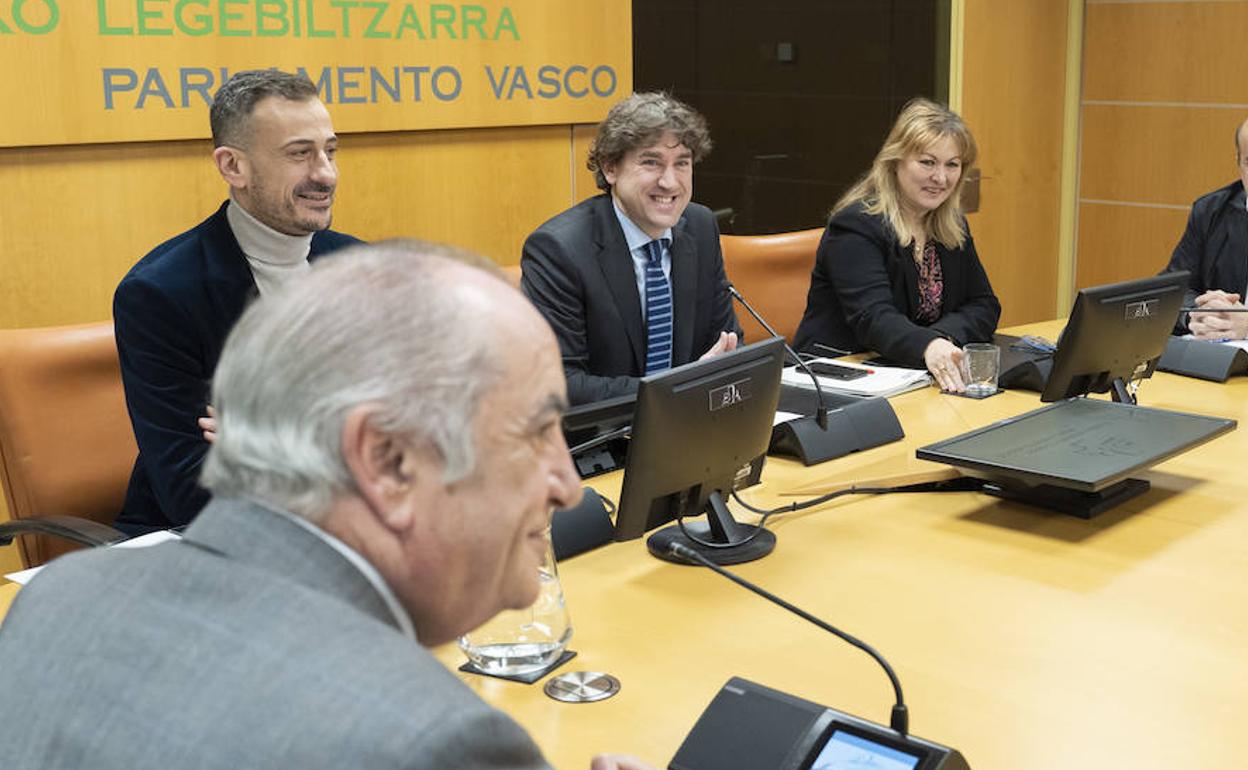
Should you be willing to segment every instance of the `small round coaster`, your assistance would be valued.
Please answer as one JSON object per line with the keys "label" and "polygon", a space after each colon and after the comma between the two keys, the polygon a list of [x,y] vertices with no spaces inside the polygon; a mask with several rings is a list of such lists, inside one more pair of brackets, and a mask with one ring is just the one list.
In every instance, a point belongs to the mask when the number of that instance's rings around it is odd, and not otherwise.
{"label": "small round coaster", "polygon": [[613,676],[601,672],[577,671],[566,673],[550,678],[544,686],[544,693],[555,700],[571,703],[585,703],[603,700],[611,697],[620,691],[621,687],[619,680]]}

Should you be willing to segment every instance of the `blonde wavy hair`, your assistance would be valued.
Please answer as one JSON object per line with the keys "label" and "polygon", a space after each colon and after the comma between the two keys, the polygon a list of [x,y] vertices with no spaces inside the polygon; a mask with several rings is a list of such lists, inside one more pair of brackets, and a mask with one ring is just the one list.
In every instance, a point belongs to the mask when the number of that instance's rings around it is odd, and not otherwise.
{"label": "blonde wavy hair", "polygon": [[[933,237],[947,248],[962,248],[967,236],[960,201],[963,185],[977,158],[977,145],[971,133],[959,115],[946,107],[924,98],[914,98],[904,106],[869,170],[834,206],[831,215],[861,202],[868,214],[884,216],[903,245],[911,244],[918,235]],[[923,217],[924,232],[916,233],[902,216],[902,196],[897,179],[898,164],[907,157],[927,150],[946,137],[951,138],[957,147],[962,166],[959,180],[948,198],[936,209]]]}

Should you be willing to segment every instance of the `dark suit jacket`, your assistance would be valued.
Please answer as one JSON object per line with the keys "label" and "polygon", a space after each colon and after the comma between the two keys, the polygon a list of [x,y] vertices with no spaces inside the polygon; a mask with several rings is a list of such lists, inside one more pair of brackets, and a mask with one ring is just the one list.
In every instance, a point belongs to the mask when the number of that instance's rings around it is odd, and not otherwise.
{"label": "dark suit jacket", "polygon": [[942,316],[929,326],[915,321],[919,307],[918,272],[909,246],[903,246],[882,216],[871,216],[855,205],[839,212],[831,219],[818,248],[805,313],[795,337],[795,349],[810,350],[814,342],[853,352],[870,349],[903,366],[924,367],[923,352],[933,340],[943,336],[959,346],[969,342],[991,342],[1000,314],[1000,307],[969,235],[962,249],[950,250],[937,242],[936,249],[943,275]]}
{"label": "dark suit jacket", "polygon": [[[633,393],[644,370],[646,336],[632,259],[609,194],[602,194],[580,203],[543,224],[524,242],[522,258],[522,289],[553,328],[561,350],[571,404],[581,404]],[[673,366],[688,363],[705,353],[716,341],[721,331],[740,331],[728,291],[714,215],[706,207],[691,203],[673,229],[673,242],[670,248],[674,313]]]}
{"label": "dark suit jacket", "polygon": [[289,518],[255,504],[214,500],[187,531],[185,540],[144,549],[95,549],[58,558],[20,592],[0,631],[0,654],[9,666],[0,696],[0,732],[6,769],[89,768],[133,770],[267,768],[547,769],[537,747],[514,721],[484,703],[424,648],[404,635],[378,591],[343,555]]}
{"label": "dark suit jacket", "polygon": [[[122,280],[114,294],[113,317],[127,404],[139,451],[117,527],[132,534],[188,523],[208,501],[207,492],[198,486],[199,469],[208,448],[195,421],[206,413],[211,381],[226,336],[257,291],[251,271],[226,218],[226,204],[201,224],[159,246],[137,263]],[[313,235],[310,260],[358,240],[331,230]]]}
{"label": "dark suit jacket", "polygon": [[[1186,270],[1191,272],[1185,306],[1193,306],[1197,296],[1209,290],[1221,290],[1242,295],[1248,285],[1248,212],[1245,208],[1245,196],[1242,181],[1237,181],[1195,200],[1185,230],[1164,272]],[[1187,334],[1187,314],[1181,314],[1175,331]]]}

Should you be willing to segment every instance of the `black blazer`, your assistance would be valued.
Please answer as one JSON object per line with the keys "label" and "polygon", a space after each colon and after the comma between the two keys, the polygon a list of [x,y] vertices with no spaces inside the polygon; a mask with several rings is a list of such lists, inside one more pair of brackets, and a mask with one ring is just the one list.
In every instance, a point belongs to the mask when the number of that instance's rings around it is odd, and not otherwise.
{"label": "black blazer", "polygon": [[849,351],[873,350],[889,360],[905,366],[924,367],[923,351],[935,338],[944,337],[956,344],[991,341],[1000,315],[1000,304],[995,296],[969,234],[962,249],[950,250],[939,243],[935,244],[943,275],[942,316],[928,327],[915,320],[919,306],[918,273],[910,246],[902,246],[883,216],[869,215],[858,205],[839,211],[830,221],[818,248],[805,313],[795,337],[795,348],[810,351],[814,342]]}
{"label": "black blazer", "polygon": [[[117,527],[131,534],[189,523],[207,502],[210,495],[198,485],[199,470],[208,448],[196,421],[206,413],[211,380],[227,335],[257,291],[252,274],[226,216],[226,203],[203,223],[155,248],[129,271],[115,291],[112,311],[126,401],[139,450]],[[309,260],[357,241],[353,236],[323,230],[312,237]]]}
{"label": "black blazer", "polygon": [[[1191,271],[1184,305],[1193,306],[1197,296],[1211,290],[1220,290],[1243,295],[1248,282],[1248,214],[1242,181],[1238,181],[1201,197],[1193,203],[1186,228],[1164,272],[1183,270]],[[1187,333],[1187,314],[1183,313],[1176,324],[1176,333]]]}
{"label": "black blazer", "polygon": [[[522,251],[522,289],[550,324],[560,345],[571,404],[581,404],[633,393],[644,370],[646,338],[633,263],[609,193],[586,200],[548,221],[527,238]],[[722,330],[741,333],[728,291],[714,215],[706,207],[691,203],[673,229],[673,242],[670,248],[674,312],[673,366],[695,360],[714,344]]]}

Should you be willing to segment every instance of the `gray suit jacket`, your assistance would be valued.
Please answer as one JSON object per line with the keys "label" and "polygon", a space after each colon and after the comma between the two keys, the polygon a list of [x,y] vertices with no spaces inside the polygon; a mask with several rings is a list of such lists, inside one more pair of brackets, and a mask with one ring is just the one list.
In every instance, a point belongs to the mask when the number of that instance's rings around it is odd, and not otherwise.
{"label": "gray suit jacket", "polygon": [[402,635],[377,591],[342,555],[294,522],[254,504],[214,500],[189,529],[183,542],[136,550],[112,549],[71,554],[53,563],[21,591],[0,631],[0,654],[6,677],[0,692],[0,753],[5,768],[344,768],[547,768],[537,747],[517,724],[479,699],[425,649]]}
{"label": "gray suit jacket", "polygon": [[[543,224],[524,243],[522,257],[522,289],[551,325],[560,346],[571,404],[582,404],[635,393],[644,368],[646,337],[633,262],[609,194],[602,194],[580,203]],[[673,229],[671,272],[674,312],[672,366],[689,363],[708,351],[723,330],[741,332],[729,295],[715,218],[708,208],[691,202]]]}

